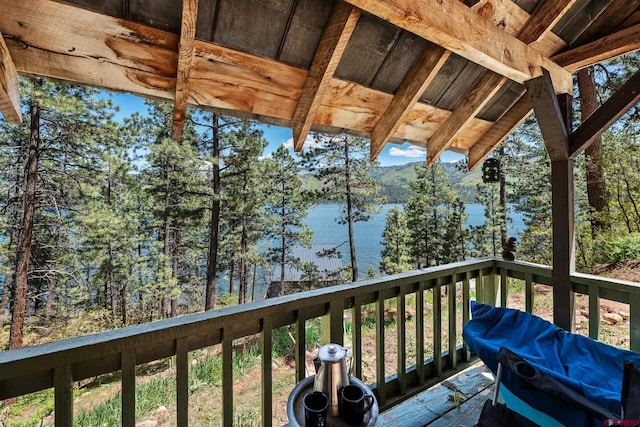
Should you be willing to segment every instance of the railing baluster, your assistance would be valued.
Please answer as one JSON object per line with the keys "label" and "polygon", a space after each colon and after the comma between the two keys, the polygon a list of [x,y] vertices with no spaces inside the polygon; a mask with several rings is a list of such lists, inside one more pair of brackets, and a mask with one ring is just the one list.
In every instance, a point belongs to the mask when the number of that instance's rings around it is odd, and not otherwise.
{"label": "railing baluster", "polygon": [[[463,326],[470,320],[470,272],[466,271],[464,274],[464,278],[462,284],[462,299],[463,301],[462,306]],[[463,360],[466,362],[470,360],[470,353],[467,349],[467,347],[463,341]]]}
{"label": "railing baluster", "polygon": [[437,377],[441,376],[442,372],[442,338],[441,303],[441,278],[437,278],[433,291],[433,333],[434,341],[433,346],[434,372]]}
{"label": "railing baluster", "polygon": [[64,426],[71,426],[73,423],[73,399],[72,390],[73,382],[71,365],[63,365],[55,368],[54,373],[55,403],[55,425]]}
{"label": "railing baluster", "polygon": [[533,313],[534,299],[534,287],[532,282],[533,280],[531,273],[527,272],[525,275],[525,310],[529,313]]}
{"label": "railing baluster", "polygon": [[630,314],[630,350],[636,352],[640,352],[640,295],[632,292],[629,296]]}
{"label": "railing baluster", "polygon": [[592,286],[589,286],[589,337],[593,339],[598,340],[599,335],[600,309],[599,296],[600,288],[596,285]]}
{"label": "railing baluster", "polygon": [[406,333],[405,304],[406,306],[404,289],[400,286],[396,292],[396,303],[397,317],[396,321],[397,339],[397,372],[400,394],[405,394],[407,385],[406,382]]}
{"label": "railing baluster", "polygon": [[231,326],[228,326],[222,329],[222,403],[222,409],[223,427],[233,427],[233,380],[233,342]]}
{"label": "railing baluster", "polygon": [[330,300],[328,313],[321,318],[321,340],[323,344],[332,343],[336,343],[342,345],[344,344],[344,327],[343,323],[344,319],[344,309],[345,309],[343,300],[334,299],[336,300]]}
{"label": "railing baluster", "polygon": [[418,382],[421,386],[425,381],[425,355],[424,349],[425,345],[424,328],[424,319],[425,315],[424,310],[425,310],[424,303],[425,281],[420,281],[415,300],[416,318],[416,365],[418,380]]}
{"label": "railing baluster", "polygon": [[500,281],[500,307],[507,307],[508,297],[508,284],[509,280],[507,268],[501,268]]}
{"label": "railing baluster", "polygon": [[296,369],[296,382],[300,382],[307,376],[306,367],[306,327],[305,325],[306,319],[302,314],[300,310],[298,310],[295,326],[295,347]]}
{"label": "railing baluster", "polygon": [[378,401],[380,405],[384,405],[386,402],[386,385],[385,362],[385,339],[384,314],[385,292],[381,290],[378,293],[378,298],[376,302],[376,385]]}
{"label": "railing baluster", "polygon": [[457,351],[456,353],[457,344],[456,299],[456,286],[455,277],[453,276],[449,279],[448,306],[448,326],[449,330],[448,334],[449,338],[448,342],[449,350],[449,368],[455,369],[457,365]]}
{"label": "railing baluster", "polygon": [[482,280],[483,284],[484,303],[494,306],[496,305],[496,297],[495,268],[490,268],[488,274],[484,275]]}
{"label": "railing baluster", "polygon": [[189,381],[188,348],[188,338],[180,338],[176,340],[176,374],[177,426],[188,426],[188,414],[189,398],[188,385]]}
{"label": "railing baluster", "polygon": [[362,378],[362,297],[358,295],[354,297],[354,304],[352,308],[352,357],[353,355],[352,363],[353,375],[358,378]]}
{"label": "railing baluster", "polygon": [[482,303],[486,303],[484,295],[484,276],[483,269],[479,269],[478,271],[477,269],[477,275],[475,279],[475,281],[476,295],[475,300]]}
{"label": "railing baluster", "polygon": [[262,408],[262,426],[269,427],[272,425],[272,387],[273,383],[272,378],[272,334],[272,321],[269,317],[263,319],[262,324]]}
{"label": "railing baluster", "polygon": [[136,373],[136,359],[135,350],[129,349],[131,350],[126,350],[121,353],[121,367],[122,409],[122,426],[129,427],[134,427],[136,422],[135,403]]}

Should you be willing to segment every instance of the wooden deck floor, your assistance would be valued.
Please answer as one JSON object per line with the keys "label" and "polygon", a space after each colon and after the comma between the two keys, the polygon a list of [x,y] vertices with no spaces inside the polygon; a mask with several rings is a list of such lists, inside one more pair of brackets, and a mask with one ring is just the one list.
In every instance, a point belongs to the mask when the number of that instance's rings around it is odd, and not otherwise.
{"label": "wooden deck floor", "polygon": [[473,427],[477,422],[484,402],[492,397],[493,389],[493,378],[487,367],[479,361],[479,363],[463,371],[457,375],[390,409],[381,414],[378,418],[377,426],[420,427],[443,427],[448,426],[463,427]]}

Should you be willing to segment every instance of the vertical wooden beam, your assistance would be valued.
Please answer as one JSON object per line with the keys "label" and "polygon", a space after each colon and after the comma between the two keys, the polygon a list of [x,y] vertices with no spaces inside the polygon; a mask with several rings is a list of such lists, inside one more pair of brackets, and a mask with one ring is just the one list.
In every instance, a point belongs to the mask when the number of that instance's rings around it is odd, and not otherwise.
{"label": "vertical wooden beam", "polygon": [[571,99],[570,95],[560,95],[560,101],[555,95],[549,74],[543,71],[543,75],[526,83],[527,91],[531,99],[551,162],[553,245],[553,268],[552,272],[554,315],[554,323],[568,331],[574,331],[574,297],[570,277],[575,270],[574,243],[574,199],[573,162],[569,156],[569,141],[568,136],[570,132],[568,111],[570,111]]}
{"label": "vertical wooden beam", "polygon": [[397,342],[397,375],[400,395],[406,394],[407,387],[406,364],[406,321],[405,317],[406,309],[405,293],[401,285],[397,290],[396,303],[397,318],[396,320]]}
{"label": "vertical wooden beam", "polygon": [[442,315],[441,294],[442,278],[438,277],[435,282],[432,293],[433,299],[432,303],[433,311],[433,352],[434,374],[437,377],[441,377],[443,368],[442,363]]}
{"label": "vertical wooden beam", "polygon": [[173,115],[172,138],[178,141],[182,136],[184,126],[189,95],[189,78],[193,57],[197,18],[198,4],[198,0],[183,0],[181,31],[179,45],[175,98]]}
{"label": "vertical wooden beam", "polygon": [[5,120],[11,123],[20,123],[22,120],[19,89],[18,74],[7,46],[1,32],[0,35],[0,110],[4,116]]}
{"label": "vertical wooden beam", "polygon": [[424,328],[425,308],[424,302],[425,282],[421,281],[416,292],[415,306],[416,314],[416,367],[418,379],[418,384],[420,385],[424,384],[425,378],[425,354],[424,350],[425,340]]}
{"label": "vertical wooden beam", "polygon": [[457,296],[456,287],[455,274],[449,278],[448,291],[448,341],[449,363],[449,369],[455,369],[457,365],[457,328],[456,295]]}
{"label": "vertical wooden beam", "polygon": [[264,318],[262,322],[262,338],[261,342],[262,346],[262,400],[262,426],[269,427],[272,425],[273,404],[272,399],[273,394],[272,357],[272,351],[273,347],[272,338],[273,334],[271,318]]}
{"label": "vertical wooden beam", "polygon": [[55,403],[55,425],[64,426],[71,426],[73,423],[73,399],[72,388],[73,384],[72,375],[72,370],[70,365],[63,365],[55,368],[54,373]]}
{"label": "vertical wooden beam", "polygon": [[[463,327],[470,319],[470,271],[465,271],[463,280],[462,285],[462,321]],[[466,362],[470,360],[470,352],[467,346],[463,342],[463,360]]]}
{"label": "vertical wooden beam", "polygon": [[328,313],[321,318],[321,340],[322,344],[334,343],[343,345],[344,341],[344,327],[343,323],[344,313],[344,302],[341,300],[332,300],[329,304]]}
{"label": "vertical wooden beam", "polygon": [[302,88],[293,116],[294,151],[302,150],[304,142],[309,131],[333,76],[359,18],[360,14],[359,9],[338,0],[333,9],[323,33],[307,76]]}
{"label": "vertical wooden beam", "polygon": [[189,390],[189,375],[188,352],[188,338],[184,337],[176,339],[176,381],[177,425],[188,425]]}
{"label": "vertical wooden beam", "polygon": [[630,328],[630,350],[636,352],[640,352],[640,295],[634,293],[629,295],[630,316],[629,320]]}
{"label": "vertical wooden beam", "polygon": [[222,400],[223,404],[222,411],[222,427],[233,427],[233,354],[233,348],[232,327],[229,326],[222,329]]}
{"label": "vertical wooden beam", "polygon": [[299,382],[306,378],[306,331],[306,319],[298,309],[297,314],[295,333],[295,347],[296,369],[296,382]]}
{"label": "vertical wooden beam", "polygon": [[356,295],[354,298],[354,304],[352,308],[352,358],[353,375],[358,378],[362,378],[362,296]]}
{"label": "vertical wooden beam", "polygon": [[121,409],[122,413],[122,426],[127,427],[131,427],[135,426],[135,405],[136,373],[136,359],[135,350],[131,349],[122,352],[121,357],[121,383],[122,405]]}
{"label": "vertical wooden beam", "polygon": [[376,303],[376,388],[378,403],[383,406],[386,402],[386,384],[385,367],[386,363],[385,352],[386,349],[385,344],[384,307],[385,299],[385,291],[381,289],[378,293],[378,297]]}

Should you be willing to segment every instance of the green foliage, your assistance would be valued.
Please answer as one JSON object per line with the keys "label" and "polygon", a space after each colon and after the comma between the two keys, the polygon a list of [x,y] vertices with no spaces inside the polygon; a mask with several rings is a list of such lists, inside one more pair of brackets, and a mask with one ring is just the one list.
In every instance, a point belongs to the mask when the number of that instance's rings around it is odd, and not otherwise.
{"label": "green foliage", "polygon": [[415,265],[411,261],[410,250],[408,243],[410,234],[405,216],[401,209],[395,207],[388,211],[385,228],[383,232],[383,249],[381,253],[380,270],[386,274],[393,274],[408,271]]}
{"label": "green foliage", "polygon": [[640,232],[636,232],[620,237],[607,242],[606,249],[607,259],[611,261],[622,262],[631,259],[640,259]]}

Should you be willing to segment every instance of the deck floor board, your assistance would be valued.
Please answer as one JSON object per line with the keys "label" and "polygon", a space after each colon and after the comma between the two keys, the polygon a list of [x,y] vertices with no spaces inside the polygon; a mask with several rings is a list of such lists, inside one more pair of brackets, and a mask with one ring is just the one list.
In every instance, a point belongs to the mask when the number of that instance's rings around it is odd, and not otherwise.
{"label": "deck floor board", "polygon": [[492,396],[493,388],[493,380],[489,370],[483,364],[479,363],[444,381],[408,400],[382,413],[378,418],[377,426],[428,427],[460,426],[469,427],[475,426],[484,402]]}

